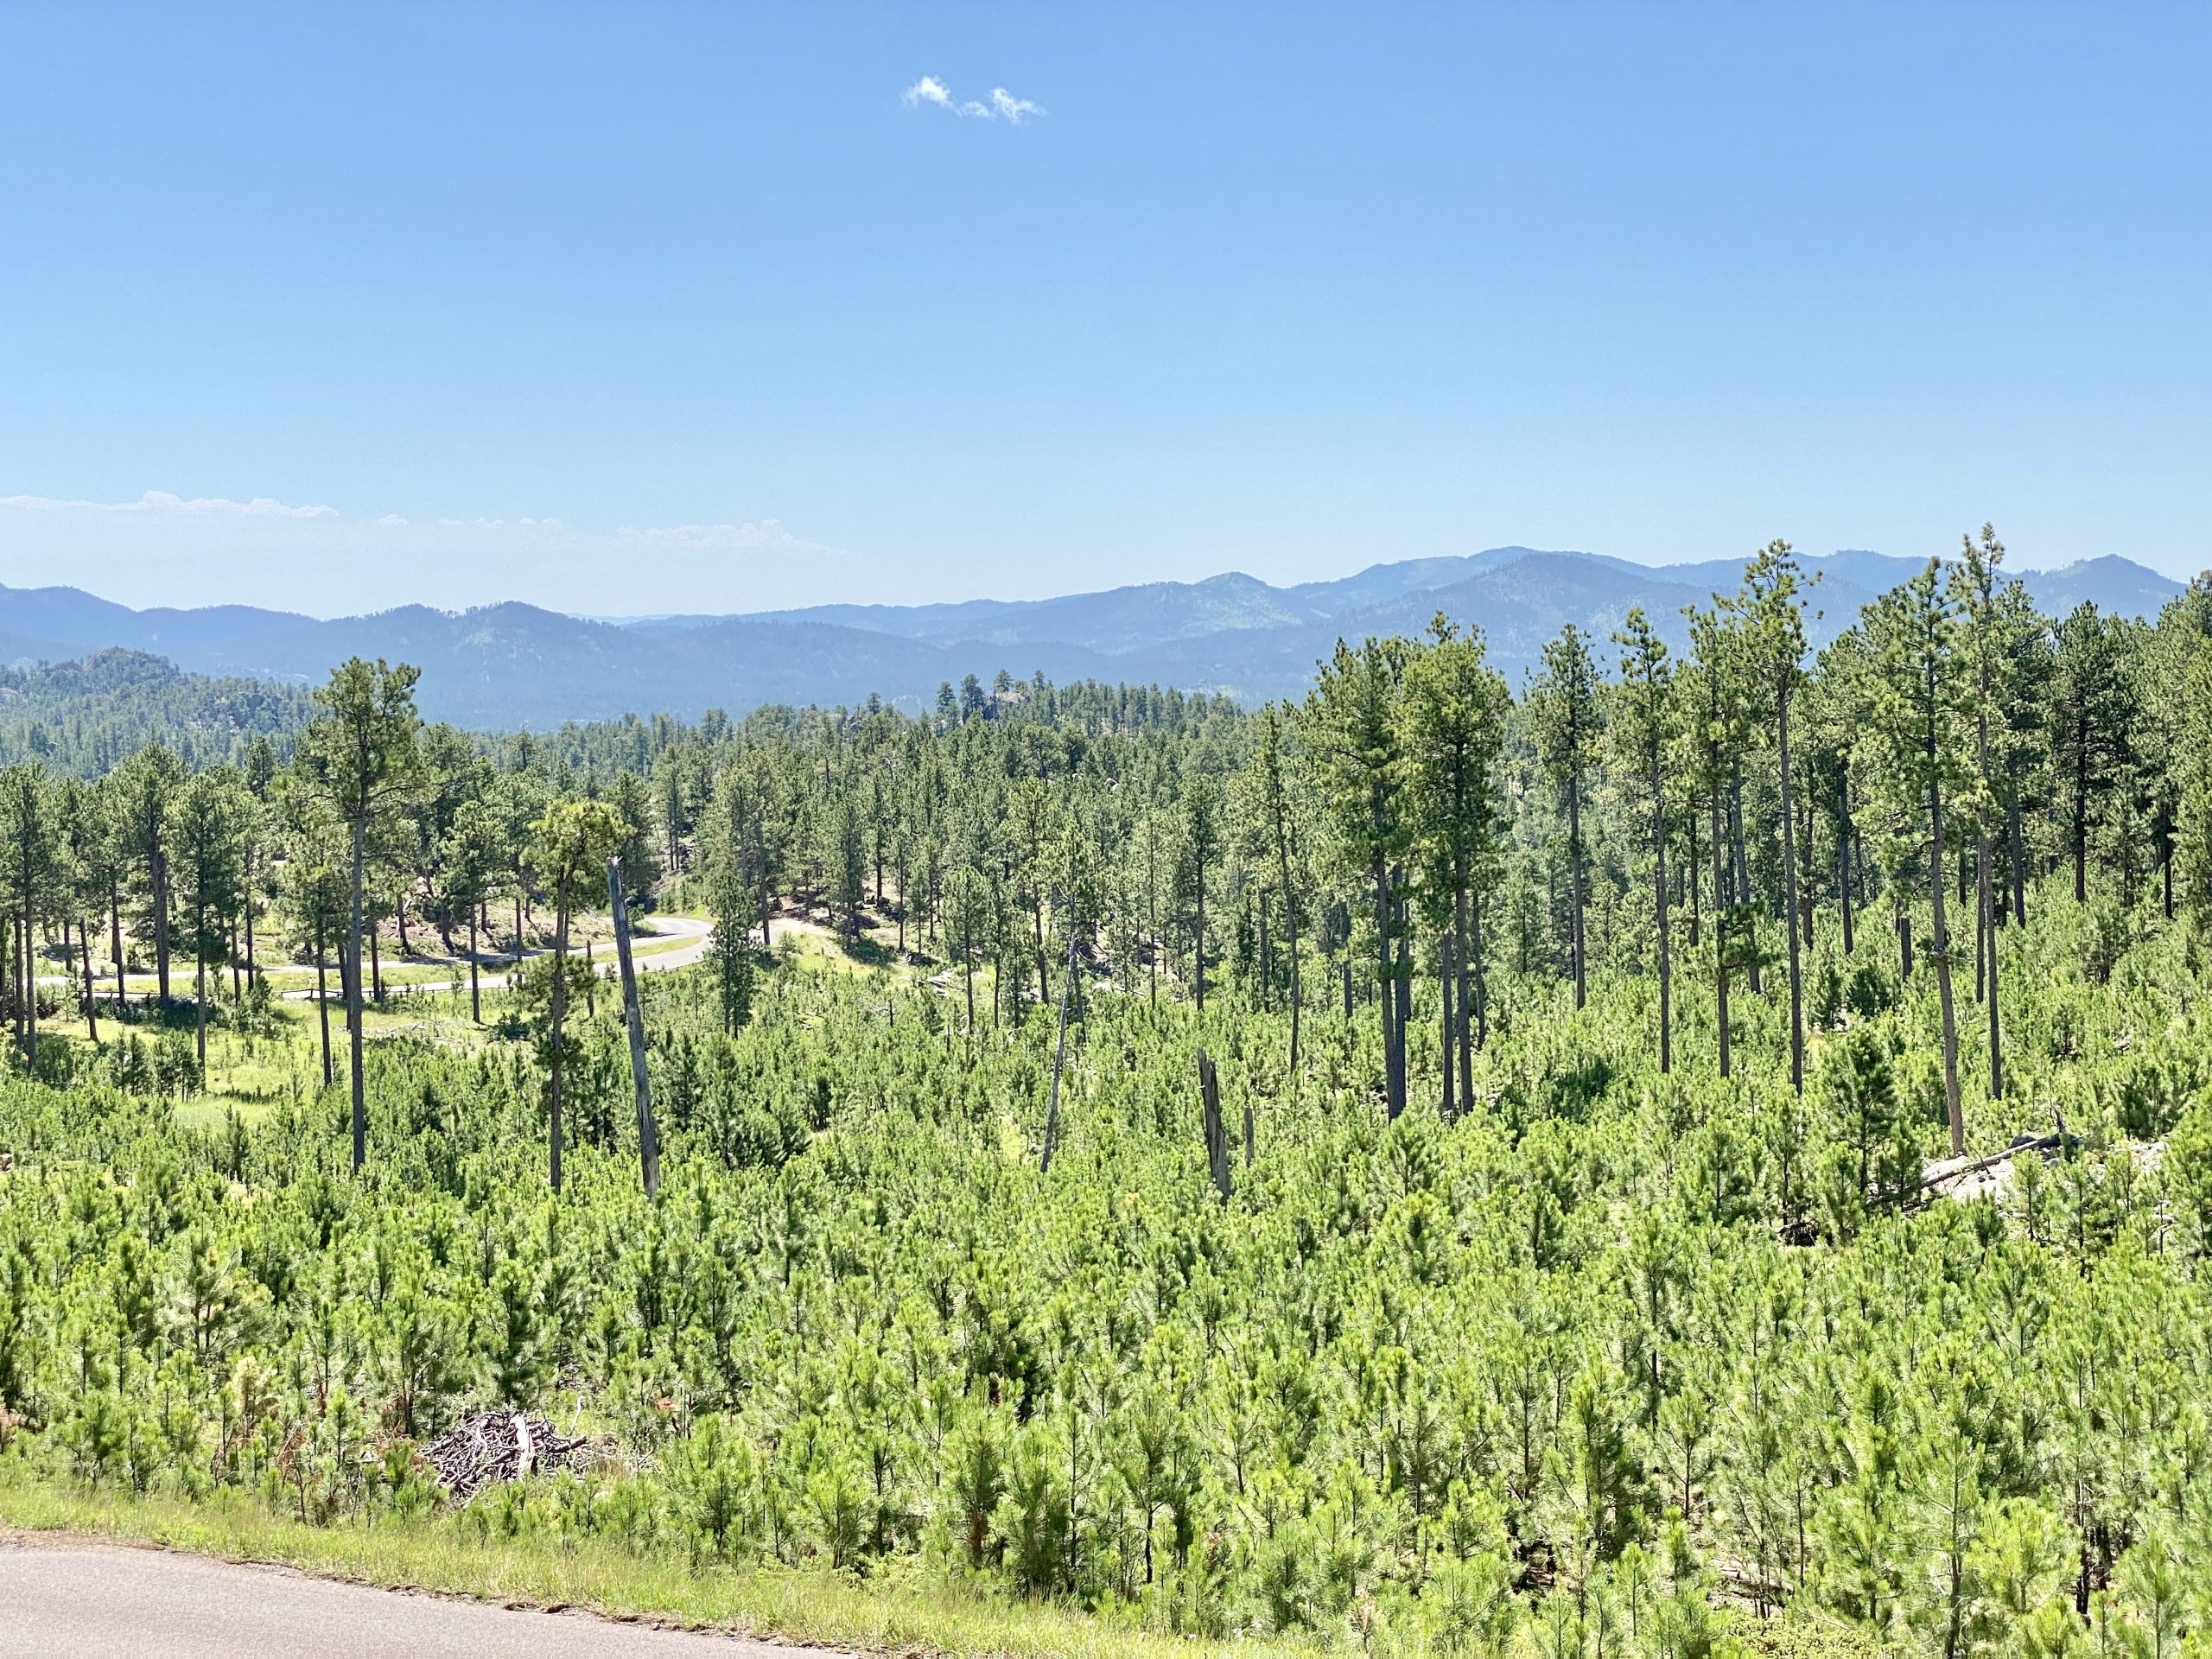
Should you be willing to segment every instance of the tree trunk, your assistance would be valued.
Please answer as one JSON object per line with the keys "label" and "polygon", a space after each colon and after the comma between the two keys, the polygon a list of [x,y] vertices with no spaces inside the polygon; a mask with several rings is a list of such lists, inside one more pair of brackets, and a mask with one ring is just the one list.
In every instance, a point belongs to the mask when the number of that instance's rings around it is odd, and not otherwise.
{"label": "tree trunk", "polygon": [[1942,827],[1940,785],[1931,780],[1929,790],[1931,823],[1931,893],[1933,903],[1933,949],[1937,976],[1941,1014],[1947,1114],[1952,1157],[1964,1156],[1964,1135],[1957,1064],[1957,1039],[1951,977],[1950,951],[1946,923]]}
{"label": "tree trunk", "polygon": [[[1986,819],[1977,818],[1980,919],[1986,964],[1986,1001],[1990,1073],[1990,1099],[1999,1100],[2003,1092],[2003,1071],[2000,1034],[1999,957],[1991,880],[1991,843]],[[1986,713],[1981,715],[1978,726],[1978,756],[1985,788],[1988,782],[1989,767]]]}
{"label": "tree trunk", "polygon": [[1731,1073],[1731,1044],[1728,1012],[1729,969],[1727,956],[1730,941],[1729,909],[1724,893],[1725,842],[1722,830],[1723,806],[1717,782],[1710,805],[1710,833],[1716,965],[1716,1007],[1719,1075],[1726,1079]]}
{"label": "tree trunk", "polygon": [[563,1181],[563,1110],[564,1025],[566,1008],[565,963],[569,910],[569,875],[564,872],[557,887],[553,975],[550,996],[549,1026],[550,1037],[549,1094],[550,1184],[557,1193]]}
{"label": "tree trunk", "polygon": [[[1752,912],[1753,891],[1750,880],[1741,806],[1741,772],[1739,764],[1732,772],[1727,822],[1729,837],[1732,846],[1735,902],[1744,907],[1744,922],[1756,943],[1757,922]],[[1747,966],[1747,988],[1755,995],[1763,994],[1763,978],[1756,948],[1749,953]]]}
{"label": "tree trunk", "polygon": [[88,1027],[88,1039],[94,1046],[98,1046],[99,1036],[93,976],[89,940],[89,924],[80,916],[79,922],[79,935],[81,950],[81,969],[86,1014]]}
{"label": "tree trunk", "polygon": [[1069,950],[1058,1011],[1053,1070],[1040,1162],[1040,1174],[1047,1173],[1057,1147],[1058,1109],[1065,1055],[1070,994],[1074,978],[1076,939],[1072,925],[1070,931]]}
{"label": "tree trunk", "polygon": [[1789,746],[1788,701],[1786,696],[1778,703],[1777,734],[1783,842],[1782,861],[1788,968],[1789,982],[1791,1079],[1795,1091],[1803,1093],[1803,1050],[1801,956],[1798,931],[1795,830]]}
{"label": "tree trunk", "polygon": [[[1194,965],[1197,1007],[1200,1014],[1204,1012],[1205,995],[1205,867],[1201,855],[1195,859],[1196,890]],[[1043,989],[1044,979],[1040,949],[1040,996]]]}
{"label": "tree trunk", "polygon": [[156,950],[158,998],[164,1006],[170,1001],[170,990],[168,874],[166,856],[157,848],[151,859],[151,883]]}
{"label": "tree trunk", "polygon": [[[1395,967],[1386,987],[1385,1009],[1392,1010],[1390,1066],[1396,1077],[1398,1111],[1402,1113],[1406,1103],[1407,1047],[1413,990],[1410,950],[1412,930],[1408,906],[1402,898],[1397,899],[1394,916],[1396,946]],[[1402,866],[1392,869],[1393,889],[1402,894],[1406,884]]]}
{"label": "tree trunk", "polygon": [[1447,931],[1440,940],[1440,1044],[1441,1051],[1440,1118],[1445,1123],[1452,1122],[1455,1100],[1456,1030],[1453,988],[1455,973],[1452,936]]}
{"label": "tree trunk", "polygon": [[1853,954],[1854,945],[1851,874],[1851,823],[1848,806],[1847,776],[1842,785],[1841,808],[1839,814],[1836,852],[1837,859],[1839,899],[1843,952],[1847,957]]}
{"label": "tree trunk", "polygon": [[657,1124],[652,1104],[645,1033],[632,954],[626,899],[618,859],[607,860],[611,919],[614,934],[633,1084],[643,1187],[648,1199],[657,1196],[660,1185],[659,1146]]}
{"label": "tree trunk", "polygon": [[111,894],[110,918],[112,963],[117,982],[119,1020],[127,1001],[124,959],[120,927],[119,885],[112,875],[110,882]]}
{"label": "tree trunk", "polygon": [[1656,766],[1650,777],[1656,861],[1655,893],[1659,1003],[1659,1046],[1660,1069],[1662,1074],[1671,1071],[1671,1021],[1669,900],[1663,785],[1662,777]]}
{"label": "tree trunk", "polygon": [[1569,855],[1572,916],[1572,944],[1575,1008],[1580,1011],[1586,1003],[1585,907],[1582,841],[1580,829],[1580,782],[1579,775],[1570,778],[1568,790],[1569,817]]}
{"label": "tree trunk", "polygon": [[1294,1099],[1297,1087],[1300,1034],[1301,995],[1299,935],[1296,900],[1291,880],[1286,828],[1279,804],[1275,816],[1275,836],[1279,873],[1284,895],[1286,943],[1290,962],[1290,1030],[1287,1068]]}
{"label": "tree trunk", "polygon": [[480,902],[470,906],[468,943],[470,963],[470,987],[472,1021],[481,1024],[480,981],[479,924],[481,908]]}
{"label": "tree trunk", "polygon": [[207,957],[205,945],[204,922],[196,919],[194,946],[195,976],[195,1040],[196,1056],[203,1076],[203,1087],[207,1064]]}
{"label": "tree trunk", "polygon": [[1700,862],[1697,841],[1697,822],[1695,811],[1692,810],[1686,813],[1688,866],[1684,884],[1689,912],[1688,944],[1693,950],[1697,949],[1700,943],[1701,922],[1700,906]]}
{"label": "tree trunk", "polygon": [[1482,926],[1481,892],[1471,892],[1469,906],[1470,938],[1474,977],[1475,1045],[1478,1048],[1486,1047],[1487,1039],[1487,988]]}
{"label": "tree trunk", "polygon": [[1392,974],[1390,950],[1394,912],[1390,873],[1384,855],[1378,850],[1374,857],[1371,874],[1375,889],[1377,940],[1378,999],[1382,1013],[1385,1063],[1386,1110],[1393,1122],[1404,1110],[1405,1081],[1402,1053],[1396,1044],[1395,999],[1389,993]]}
{"label": "tree trunk", "polygon": [[345,975],[349,1042],[353,1166],[357,1173],[364,1166],[365,1157],[365,1114],[361,976],[365,822],[358,819],[352,824],[348,963]]}
{"label": "tree trunk", "polygon": [[1459,1047],[1459,1112],[1461,1116],[1471,1115],[1473,1038],[1470,1014],[1474,976],[1469,933],[1469,887],[1461,859],[1461,868],[1453,887],[1452,953],[1458,978],[1454,991],[1457,1008],[1456,1037]]}
{"label": "tree trunk", "polygon": [[327,1090],[334,1081],[329,1027],[326,965],[326,940],[322,924],[319,917],[315,927],[316,1002],[320,1022],[321,1065],[323,1086]]}

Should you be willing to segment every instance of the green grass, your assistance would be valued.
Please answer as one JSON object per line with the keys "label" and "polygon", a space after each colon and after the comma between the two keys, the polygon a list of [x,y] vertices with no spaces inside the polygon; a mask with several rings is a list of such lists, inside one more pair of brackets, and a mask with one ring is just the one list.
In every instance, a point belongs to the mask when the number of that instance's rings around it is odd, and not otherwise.
{"label": "green grass", "polygon": [[161,1497],[138,1497],[30,1479],[0,1465],[0,1527],[171,1548],[228,1560],[283,1565],[316,1575],[378,1586],[423,1589],[507,1605],[585,1608],[611,1615],[901,1654],[1106,1656],[1288,1655],[1313,1649],[1254,1642],[1223,1644],[1156,1636],[1092,1618],[1070,1608],[987,1597],[955,1580],[917,1569],[868,1580],[818,1568],[766,1570],[694,1567],[680,1556],[645,1557],[593,1542],[482,1540],[448,1517],[308,1527],[232,1491],[199,1504]]}

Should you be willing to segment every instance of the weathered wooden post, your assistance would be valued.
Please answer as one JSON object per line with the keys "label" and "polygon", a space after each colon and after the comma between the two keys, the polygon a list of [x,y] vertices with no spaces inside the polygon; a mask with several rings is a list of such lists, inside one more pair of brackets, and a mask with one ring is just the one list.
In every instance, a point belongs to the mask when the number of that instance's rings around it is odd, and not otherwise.
{"label": "weathered wooden post", "polygon": [[1210,1056],[1202,1049],[1197,1053],[1203,1107],[1204,1128],[1211,1174],[1224,1204],[1229,1200],[1231,1192],[1230,1166],[1220,1103],[1217,1069]]}
{"label": "weathered wooden post", "polygon": [[626,903],[618,857],[609,857],[607,866],[610,899],[632,1072],[644,1189],[649,1198],[657,1196],[660,1182],[658,1135],[652,1106],[644,1029],[632,960]]}

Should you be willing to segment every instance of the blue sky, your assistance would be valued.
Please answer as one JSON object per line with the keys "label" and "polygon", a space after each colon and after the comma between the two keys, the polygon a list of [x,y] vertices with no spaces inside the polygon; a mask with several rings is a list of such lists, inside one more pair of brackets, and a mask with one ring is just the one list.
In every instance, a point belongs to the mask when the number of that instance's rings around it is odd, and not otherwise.
{"label": "blue sky", "polygon": [[[789,6],[100,8],[16,3],[0,13],[0,582],[70,582],[135,604],[241,601],[332,613],[418,600],[454,607],[509,597],[601,614],[1049,593],[1237,568],[1279,582],[1516,541],[1664,562],[1745,551],[1770,537],[1918,555],[1992,518],[2024,565],[2118,551],[2177,575],[2205,565],[2212,441],[2212,9],[2139,6]],[[1037,110],[983,116],[996,88]]]}

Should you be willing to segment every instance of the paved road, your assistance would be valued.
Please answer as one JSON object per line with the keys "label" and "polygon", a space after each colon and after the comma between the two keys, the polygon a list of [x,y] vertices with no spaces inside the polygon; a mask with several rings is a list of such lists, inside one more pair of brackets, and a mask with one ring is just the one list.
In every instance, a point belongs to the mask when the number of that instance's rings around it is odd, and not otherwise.
{"label": "paved road", "polygon": [[[638,944],[672,938],[683,941],[671,948],[634,954],[633,962],[639,973],[666,971],[692,965],[702,958],[711,940],[712,925],[703,920],[676,915],[654,915],[651,919],[652,932],[632,935]],[[459,978],[411,983],[387,982],[387,1000],[406,992],[444,992],[467,988],[466,957],[454,963]],[[481,976],[489,980],[512,969],[512,956],[485,957],[480,968]],[[79,981],[74,974],[40,974],[37,983],[75,987]],[[114,999],[112,970],[98,978],[96,995],[103,1002]],[[616,959],[611,941],[595,957],[599,967],[613,967]],[[312,1001],[316,994],[312,987],[282,992],[286,1000]],[[191,982],[188,965],[179,982],[188,1000]],[[144,989],[128,991],[130,1000],[143,1000],[153,994]],[[524,953],[531,957],[548,954],[543,949]],[[582,955],[580,945],[572,948],[574,954]],[[336,1001],[339,995],[334,989],[328,994]]]}
{"label": "paved road", "polygon": [[[665,915],[652,918],[653,933],[633,936],[633,943],[679,938],[683,942],[670,949],[633,955],[634,967],[639,974],[689,967],[702,958],[711,940],[712,925],[702,920],[679,916]],[[386,982],[386,1003],[414,993],[442,993],[466,988],[465,960],[461,978],[433,982]],[[513,957],[504,956],[484,963],[480,976],[488,980],[512,969]],[[595,947],[594,966],[611,969],[617,961],[613,944],[608,941],[601,950]],[[287,991],[282,994],[288,1000],[312,1001],[317,993],[311,988]],[[550,954],[543,949],[524,953],[531,957]],[[582,957],[582,946],[572,947],[572,955]],[[340,995],[334,990],[328,993],[334,1002]]]}
{"label": "paved road", "polygon": [[317,1659],[360,1659],[395,1654],[419,1659],[791,1659],[803,1649],[736,1637],[661,1630],[578,1613],[546,1613],[317,1580],[283,1568],[240,1565],[164,1551],[0,1534],[0,1656],[73,1659],[79,1656],[133,1656],[135,1659],[247,1659],[303,1655]]}

